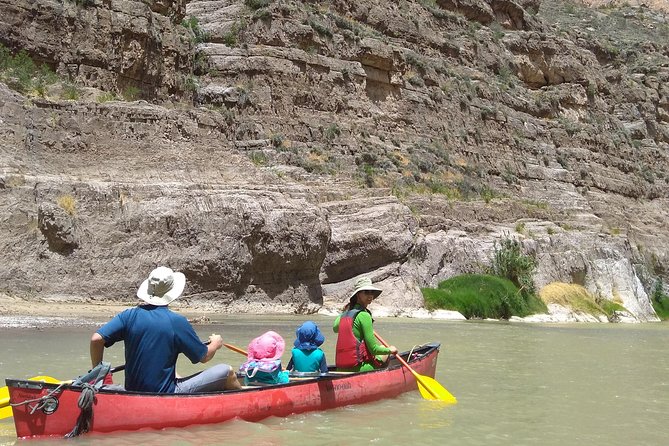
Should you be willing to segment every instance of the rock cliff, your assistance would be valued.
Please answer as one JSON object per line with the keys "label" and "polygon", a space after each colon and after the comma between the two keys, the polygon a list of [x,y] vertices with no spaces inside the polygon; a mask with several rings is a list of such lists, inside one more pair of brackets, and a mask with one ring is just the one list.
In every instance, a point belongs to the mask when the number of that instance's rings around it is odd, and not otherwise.
{"label": "rock cliff", "polygon": [[[556,281],[578,283],[601,298],[620,301],[638,321],[656,320],[648,295],[658,278],[666,278],[669,240],[665,207],[668,201],[669,95],[669,24],[663,12],[645,7],[607,5],[594,9],[563,1],[461,0],[372,1],[224,0],[200,1],[172,0],[0,0],[0,42],[14,51],[23,50],[79,87],[79,100],[65,100],[56,92],[19,94],[0,83],[0,242],[4,256],[0,273],[4,293],[47,299],[127,299],[152,267],[162,263],[184,272],[188,279],[186,295],[189,303],[222,311],[275,311],[308,313],[342,305],[355,278],[365,273],[386,290],[374,304],[386,314],[401,314],[423,307],[419,287],[432,286],[455,274],[483,270],[499,237],[516,236],[538,260],[537,287]],[[137,92],[135,101],[99,100],[105,91],[117,99],[130,89]]]}

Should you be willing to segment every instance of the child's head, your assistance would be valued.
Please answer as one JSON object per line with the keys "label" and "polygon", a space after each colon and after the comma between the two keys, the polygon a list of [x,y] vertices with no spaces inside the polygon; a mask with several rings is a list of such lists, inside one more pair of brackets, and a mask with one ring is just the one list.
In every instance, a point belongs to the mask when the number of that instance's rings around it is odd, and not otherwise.
{"label": "child's head", "polygon": [[300,326],[296,331],[296,339],[294,342],[295,347],[302,350],[315,350],[326,340],[315,323],[311,321],[307,321]]}
{"label": "child's head", "polygon": [[269,331],[251,341],[248,347],[248,360],[275,360],[280,359],[285,347],[285,342],[279,334],[273,331]]}

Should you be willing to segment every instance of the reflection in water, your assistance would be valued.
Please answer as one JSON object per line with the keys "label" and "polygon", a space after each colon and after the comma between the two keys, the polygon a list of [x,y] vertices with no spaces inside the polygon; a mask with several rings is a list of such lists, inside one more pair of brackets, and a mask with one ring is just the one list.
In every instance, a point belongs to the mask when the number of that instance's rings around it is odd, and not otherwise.
{"label": "reflection in water", "polygon": [[450,427],[453,421],[452,416],[454,408],[452,404],[438,401],[430,401],[423,399],[417,403],[413,398],[407,405],[409,411],[413,405],[416,407],[417,417],[417,425],[421,430],[440,429]]}
{"label": "reflection in water", "polygon": [[[373,403],[250,423],[237,420],[217,425],[78,438],[74,442],[78,445],[114,446],[133,445],[288,445],[303,444],[326,445],[376,444],[469,445],[557,446],[577,444],[616,446],[666,444],[664,419],[669,402],[669,357],[666,353],[669,337],[669,324],[613,325],[540,325],[485,322],[452,322],[378,318],[375,326],[386,340],[402,349],[430,341],[442,343],[436,379],[458,398],[458,404],[451,406],[424,400],[417,391],[396,398]],[[92,327],[78,328],[46,328],[42,330],[0,329],[0,377],[26,377],[43,374],[65,379],[75,376],[88,369],[88,344]],[[295,328],[307,318],[301,317],[220,316],[221,325],[198,326],[197,331],[203,339],[213,332],[222,333],[225,342],[245,346],[250,339],[267,330],[278,331],[286,340],[293,339]],[[328,359],[334,359],[334,335],[328,328],[333,318],[313,317],[327,337],[324,347]],[[10,420],[0,420],[0,445],[16,443]],[[220,350],[214,359],[238,367],[244,358],[232,351]],[[104,354],[115,365],[123,363],[123,346],[115,346]],[[203,368],[184,360],[179,362],[179,373],[190,373]],[[54,441],[31,441],[20,445],[53,445]],[[122,381],[122,373],[114,380]]]}

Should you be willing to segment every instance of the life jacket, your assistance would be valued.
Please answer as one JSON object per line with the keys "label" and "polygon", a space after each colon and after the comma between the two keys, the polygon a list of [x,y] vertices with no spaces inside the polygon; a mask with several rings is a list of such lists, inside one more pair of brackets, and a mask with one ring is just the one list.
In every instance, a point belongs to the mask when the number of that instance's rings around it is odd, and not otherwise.
{"label": "life jacket", "polygon": [[353,324],[355,319],[362,310],[358,309],[354,309],[346,312],[341,315],[339,325],[335,359],[336,367],[346,369],[354,368],[366,362],[372,364],[375,368],[383,365],[376,357],[369,352],[364,340],[361,341],[356,338],[353,332]]}

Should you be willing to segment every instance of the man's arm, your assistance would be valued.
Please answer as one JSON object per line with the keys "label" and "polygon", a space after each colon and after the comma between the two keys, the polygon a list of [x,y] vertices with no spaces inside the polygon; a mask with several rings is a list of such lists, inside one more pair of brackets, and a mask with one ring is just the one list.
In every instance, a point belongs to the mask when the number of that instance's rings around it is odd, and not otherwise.
{"label": "man's arm", "polygon": [[204,358],[199,362],[205,363],[213,358],[217,350],[219,350],[223,345],[222,339],[220,335],[213,334],[209,337],[209,341],[207,347],[207,352]]}
{"label": "man's arm", "polygon": [[100,334],[96,332],[91,338],[90,345],[90,355],[92,366],[93,367],[97,366],[103,360],[104,347],[105,342]]}

